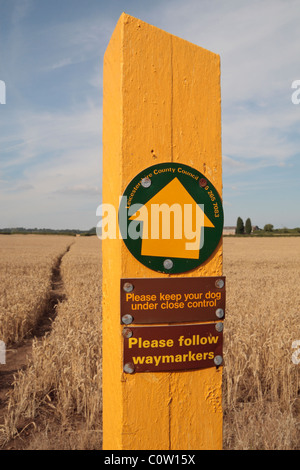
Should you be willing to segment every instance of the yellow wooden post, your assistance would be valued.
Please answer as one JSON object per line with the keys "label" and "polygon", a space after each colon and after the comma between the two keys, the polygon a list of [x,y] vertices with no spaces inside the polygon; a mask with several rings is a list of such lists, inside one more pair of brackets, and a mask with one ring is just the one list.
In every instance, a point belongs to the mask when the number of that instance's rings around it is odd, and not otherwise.
{"label": "yellow wooden post", "polygon": [[[220,61],[218,55],[165,32],[126,14],[122,14],[105,53],[104,64],[103,141],[103,203],[112,204],[118,211],[119,199],[129,182],[140,172],[151,165],[166,162],[182,163],[196,168],[210,180],[221,195],[222,189],[221,147],[220,72]],[[120,237],[102,240],[103,260],[103,450],[171,450],[222,449],[222,367],[180,372],[154,372],[127,374],[123,373],[123,327],[120,323],[120,278],[167,278],[168,274],[155,272],[141,264],[129,251]],[[222,276],[222,242],[210,258],[198,267],[177,277]]]}

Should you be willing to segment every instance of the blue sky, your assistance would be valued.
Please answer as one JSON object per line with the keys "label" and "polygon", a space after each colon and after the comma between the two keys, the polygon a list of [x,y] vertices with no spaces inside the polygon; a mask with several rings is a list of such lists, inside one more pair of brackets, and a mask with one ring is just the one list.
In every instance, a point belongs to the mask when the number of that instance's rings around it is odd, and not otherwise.
{"label": "blue sky", "polygon": [[39,227],[88,229],[97,224],[96,209],[101,201],[102,155],[102,70],[103,56],[114,28],[123,11],[180,37],[219,54],[221,58],[223,177],[223,199],[226,225],[235,225],[237,217],[251,218],[253,224],[261,226],[271,222],[275,227],[300,227],[300,106],[292,103],[292,82],[300,79],[299,55],[300,39],[300,0],[253,0],[184,0],[141,1],[101,0],[0,0],[0,79],[6,83],[6,105],[0,105],[0,227]]}

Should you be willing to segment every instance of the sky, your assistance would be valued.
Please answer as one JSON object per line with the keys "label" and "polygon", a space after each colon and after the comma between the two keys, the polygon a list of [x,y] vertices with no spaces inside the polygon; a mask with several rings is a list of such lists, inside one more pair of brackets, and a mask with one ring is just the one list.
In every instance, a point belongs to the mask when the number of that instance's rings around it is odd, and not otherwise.
{"label": "sky", "polygon": [[270,222],[275,228],[300,227],[300,105],[291,97],[295,91],[292,87],[293,82],[300,79],[300,0],[165,0],[159,1],[127,0],[0,0],[0,79],[6,86],[5,104],[0,104],[0,228],[11,227],[70,229],[89,229],[97,224],[96,210],[101,201],[102,158],[102,86],[103,56],[119,17],[124,12],[220,55],[221,62],[223,191],[224,225],[236,225],[237,217],[250,218],[253,225],[263,226]]}

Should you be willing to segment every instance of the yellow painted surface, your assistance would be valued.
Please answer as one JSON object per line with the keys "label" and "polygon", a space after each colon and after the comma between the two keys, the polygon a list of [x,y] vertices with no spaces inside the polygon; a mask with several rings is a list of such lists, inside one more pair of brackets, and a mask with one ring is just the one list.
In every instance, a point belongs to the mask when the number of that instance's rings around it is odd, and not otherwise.
{"label": "yellow painted surface", "polygon": [[[165,162],[180,162],[195,168],[207,176],[221,195],[222,189],[221,146],[220,73],[219,56],[123,13],[119,21],[107,49],[104,60],[103,149],[103,202],[113,204],[118,208],[119,200],[129,182],[143,169],[154,164]],[[103,448],[107,450],[127,449],[172,450],[220,449],[222,445],[222,414],[221,399],[222,367],[185,372],[124,374],[122,370],[122,327],[120,323],[120,278],[125,277],[165,277],[166,275],[152,271],[137,261],[128,250],[123,241],[106,239],[102,241],[103,251]],[[178,277],[222,275],[222,242],[212,257],[196,269]]]}
{"label": "yellow painted surface", "polygon": [[[215,227],[212,223],[181,183],[176,177],[163,188],[129,219],[134,220],[143,221],[143,234],[141,254],[144,256],[158,256],[176,258],[195,259],[199,259],[199,251],[201,232],[201,227]],[[189,238],[185,235],[188,233],[184,226],[185,214],[187,210],[187,205],[190,209],[188,220],[197,222],[194,230],[197,235],[193,238]],[[192,243],[197,249],[189,248]],[[142,210],[146,207],[146,211]],[[164,204],[167,206],[165,209]]]}

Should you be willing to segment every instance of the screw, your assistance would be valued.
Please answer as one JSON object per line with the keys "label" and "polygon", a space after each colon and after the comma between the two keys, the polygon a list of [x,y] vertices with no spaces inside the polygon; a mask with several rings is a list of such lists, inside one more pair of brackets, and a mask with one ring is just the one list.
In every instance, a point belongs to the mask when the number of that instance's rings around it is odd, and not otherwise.
{"label": "screw", "polygon": [[151,186],[151,182],[152,183],[150,178],[148,177],[146,177],[142,179],[141,182],[142,186],[145,188],[147,188]]}
{"label": "screw", "polygon": [[214,362],[216,366],[220,366],[222,364],[223,360],[222,356],[219,355],[215,356],[214,361]]}
{"label": "screw", "polygon": [[223,279],[217,279],[215,283],[216,287],[221,289],[222,288],[224,287],[224,283]]}
{"label": "screw", "polygon": [[133,318],[130,314],[126,314],[122,316],[122,322],[127,325],[132,323],[133,322]]}
{"label": "screw", "polygon": [[123,290],[128,293],[132,291],[134,287],[133,284],[132,284],[128,282],[126,282],[123,286]]}
{"label": "screw", "polygon": [[122,332],[123,337],[128,339],[128,338],[132,337],[133,333],[131,329],[129,328],[124,328]]}
{"label": "screw", "polygon": [[221,319],[222,318],[224,317],[224,310],[222,308],[218,308],[215,313],[216,313],[216,316]]}
{"label": "screw", "polygon": [[201,178],[199,181],[199,182],[200,187],[204,187],[203,188],[207,185],[207,180],[205,178]]}
{"label": "screw", "polygon": [[131,363],[126,363],[123,368],[124,372],[129,374],[133,374],[135,370],[134,365]]}
{"label": "screw", "polygon": [[166,259],[165,261],[164,259],[163,265],[165,269],[170,270],[173,266],[174,263],[173,262],[171,259]]}
{"label": "screw", "polygon": [[218,324],[217,322],[215,326],[216,330],[216,331],[221,332],[223,331],[223,324],[222,322],[218,322]]}

